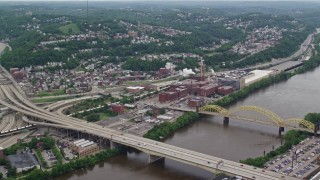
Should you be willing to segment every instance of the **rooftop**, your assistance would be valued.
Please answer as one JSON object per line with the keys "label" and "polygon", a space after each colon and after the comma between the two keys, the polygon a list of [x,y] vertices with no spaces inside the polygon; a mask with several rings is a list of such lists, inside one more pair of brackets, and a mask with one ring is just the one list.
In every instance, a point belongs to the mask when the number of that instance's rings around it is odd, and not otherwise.
{"label": "rooftop", "polygon": [[14,167],[18,168],[22,168],[31,167],[39,165],[39,164],[35,158],[34,158],[33,154],[29,153],[26,153],[22,154],[8,155],[7,158]]}
{"label": "rooftop", "polygon": [[252,71],[249,73],[250,75],[246,77],[245,78],[245,84],[249,84],[255,82],[255,81],[268,76],[274,71],[268,70],[255,70],[253,71]]}

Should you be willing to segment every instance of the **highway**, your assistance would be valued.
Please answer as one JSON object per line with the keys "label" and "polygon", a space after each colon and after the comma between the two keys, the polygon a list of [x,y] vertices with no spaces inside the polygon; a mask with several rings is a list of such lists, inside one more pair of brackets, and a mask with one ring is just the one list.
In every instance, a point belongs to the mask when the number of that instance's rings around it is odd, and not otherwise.
{"label": "highway", "polygon": [[88,99],[95,99],[100,97],[102,97],[98,95],[94,95],[92,96],[87,96],[71,99],[67,100],[59,101],[55,103],[50,104],[43,107],[43,108],[49,110],[47,111],[51,111],[59,108],[70,104],[74,104],[80,101]]}
{"label": "highway", "polygon": [[8,85],[1,85],[1,89],[8,100],[1,100],[0,103],[8,107],[13,110],[29,116],[44,120],[46,122],[51,122],[56,124],[49,124],[54,127],[61,127],[76,130],[94,135],[100,137],[109,139],[113,142],[135,148],[151,155],[163,157],[171,159],[205,169],[211,172],[222,171],[231,174],[237,175],[251,179],[267,180],[274,179],[295,179],[295,178],[268,171],[239,163],[208,155],[186,149],[140,137],[133,135],[116,131],[108,128],[104,128],[98,125],[81,121],[77,119],[56,114],[43,109],[33,104],[22,95],[13,83]]}

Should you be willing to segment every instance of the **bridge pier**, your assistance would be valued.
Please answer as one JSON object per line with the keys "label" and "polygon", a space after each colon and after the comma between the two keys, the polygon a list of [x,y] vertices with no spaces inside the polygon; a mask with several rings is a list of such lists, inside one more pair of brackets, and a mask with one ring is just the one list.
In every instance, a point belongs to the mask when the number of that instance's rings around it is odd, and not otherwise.
{"label": "bridge pier", "polygon": [[225,126],[229,125],[229,117],[224,117],[223,124],[223,125],[227,125]]}
{"label": "bridge pier", "polygon": [[159,160],[164,160],[164,157],[162,157],[154,155],[148,154],[148,163],[150,164],[155,162]]}
{"label": "bridge pier", "polygon": [[115,149],[115,148],[119,147],[119,144],[111,140],[109,140],[110,148],[111,149]]}
{"label": "bridge pier", "polygon": [[279,127],[279,129],[278,134],[280,138],[282,134],[283,131],[284,133],[284,127]]}
{"label": "bridge pier", "polygon": [[314,136],[318,135],[317,134],[318,129],[319,131],[319,124],[315,124],[314,127]]}

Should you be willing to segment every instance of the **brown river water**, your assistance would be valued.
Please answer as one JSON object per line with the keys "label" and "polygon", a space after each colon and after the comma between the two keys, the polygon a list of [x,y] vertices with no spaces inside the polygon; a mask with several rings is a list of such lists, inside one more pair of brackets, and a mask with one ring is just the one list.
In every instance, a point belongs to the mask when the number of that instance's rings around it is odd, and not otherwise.
{"label": "brown river water", "polygon": [[[269,126],[231,119],[228,127],[223,126],[221,117],[204,116],[193,124],[178,131],[166,140],[166,143],[234,161],[238,161],[245,158],[263,155],[263,152],[272,150],[273,146],[277,148],[280,144],[277,127]],[[162,180],[193,179],[209,179],[215,176],[204,170],[167,159],[165,161],[148,164],[147,155],[143,153],[127,153],[127,155],[119,155],[86,170],[78,170],[55,179],[62,180],[101,180],[105,179],[124,180]],[[266,108],[274,112],[284,119],[289,118],[302,118],[309,112],[320,112],[320,67],[316,70],[292,77],[288,81],[276,84],[255,93],[243,100],[230,107],[231,108],[243,105],[252,105]]]}

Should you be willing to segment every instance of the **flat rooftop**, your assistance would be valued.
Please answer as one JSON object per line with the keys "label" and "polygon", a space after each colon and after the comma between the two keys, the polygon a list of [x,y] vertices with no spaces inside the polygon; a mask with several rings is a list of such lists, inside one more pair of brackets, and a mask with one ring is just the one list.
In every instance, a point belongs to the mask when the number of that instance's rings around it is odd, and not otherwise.
{"label": "flat rooftop", "polygon": [[19,168],[23,168],[35,166],[40,165],[31,153],[25,153],[23,154],[18,154],[12,155],[8,155],[7,158],[14,167]]}
{"label": "flat rooftop", "polygon": [[245,79],[245,84],[249,84],[254,82],[262,78],[269,76],[273,71],[271,70],[254,70],[252,71],[248,74],[252,74],[250,75],[246,78]]}

